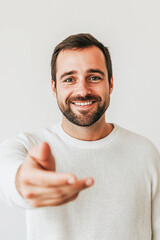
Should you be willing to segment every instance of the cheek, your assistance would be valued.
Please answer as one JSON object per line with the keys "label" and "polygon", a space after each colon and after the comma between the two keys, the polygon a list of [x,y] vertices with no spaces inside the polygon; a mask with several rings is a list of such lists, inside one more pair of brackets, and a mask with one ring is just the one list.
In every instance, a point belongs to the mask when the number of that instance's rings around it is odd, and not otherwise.
{"label": "cheek", "polygon": [[70,87],[63,87],[63,89],[60,85],[58,86],[57,87],[57,100],[60,102],[66,102],[66,98],[67,100],[71,95],[72,93],[70,89],[68,88]]}
{"label": "cheek", "polygon": [[108,91],[107,85],[102,85],[104,86],[97,86],[94,90],[94,94],[101,96],[103,99],[106,95],[107,97]]}

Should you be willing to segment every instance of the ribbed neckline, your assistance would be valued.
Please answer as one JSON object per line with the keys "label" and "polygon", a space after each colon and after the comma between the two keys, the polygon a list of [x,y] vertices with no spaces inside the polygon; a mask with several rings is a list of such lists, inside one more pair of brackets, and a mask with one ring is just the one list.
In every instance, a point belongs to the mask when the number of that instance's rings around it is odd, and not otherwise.
{"label": "ribbed neckline", "polygon": [[74,146],[78,148],[94,148],[103,147],[103,146],[112,142],[117,135],[118,137],[121,128],[118,124],[114,123],[111,123],[114,127],[111,133],[107,136],[105,138],[94,141],[86,141],[77,139],[71,136],[64,131],[62,127],[61,123],[58,123],[56,127],[56,131],[59,137],[65,142],[70,145]]}

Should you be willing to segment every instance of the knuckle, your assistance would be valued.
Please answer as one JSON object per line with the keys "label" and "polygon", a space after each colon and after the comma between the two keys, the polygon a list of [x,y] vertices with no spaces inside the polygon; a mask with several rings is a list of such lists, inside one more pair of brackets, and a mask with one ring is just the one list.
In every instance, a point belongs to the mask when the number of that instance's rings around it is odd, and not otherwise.
{"label": "knuckle", "polygon": [[76,176],[72,173],[70,173],[69,176],[69,178],[72,178],[76,179]]}
{"label": "knuckle", "polygon": [[24,192],[23,190],[23,197],[26,199],[30,199],[34,198],[35,194],[33,192],[25,190]]}
{"label": "knuckle", "polygon": [[20,180],[23,185],[28,185],[30,182],[28,178],[27,174],[23,173],[23,175],[21,175],[21,179]]}
{"label": "knuckle", "polygon": [[21,183],[24,185],[29,185],[29,183],[30,183],[28,179],[23,177],[21,180]]}

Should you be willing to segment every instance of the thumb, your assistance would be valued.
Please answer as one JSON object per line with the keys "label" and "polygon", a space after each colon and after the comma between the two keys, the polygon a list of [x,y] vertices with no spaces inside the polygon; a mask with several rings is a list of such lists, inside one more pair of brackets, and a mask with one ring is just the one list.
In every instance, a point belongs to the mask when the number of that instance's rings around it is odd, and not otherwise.
{"label": "thumb", "polygon": [[30,150],[28,155],[41,167],[47,170],[50,170],[55,171],[56,166],[55,165],[55,160],[52,154],[49,144],[47,142],[44,142],[40,143],[41,144],[35,146]]}

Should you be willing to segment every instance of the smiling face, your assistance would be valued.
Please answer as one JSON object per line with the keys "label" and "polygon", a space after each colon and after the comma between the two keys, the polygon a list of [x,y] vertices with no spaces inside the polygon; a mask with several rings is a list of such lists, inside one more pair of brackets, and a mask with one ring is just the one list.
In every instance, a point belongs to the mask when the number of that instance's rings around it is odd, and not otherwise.
{"label": "smiling face", "polygon": [[57,99],[58,106],[63,114],[63,121],[69,121],[79,126],[90,126],[99,120],[104,114],[109,105],[110,101],[110,93],[112,92],[113,84],[113,79],[111,79],[110,87],[109,89],[108,74],[104,56],[101,50],[95,46],[82,49],[70,49],[62,50],[59,54],[57,58],[56,69],[57,70],[56,77],[56,89],[55,86],[54,81],[52,81],[52,89]]}

